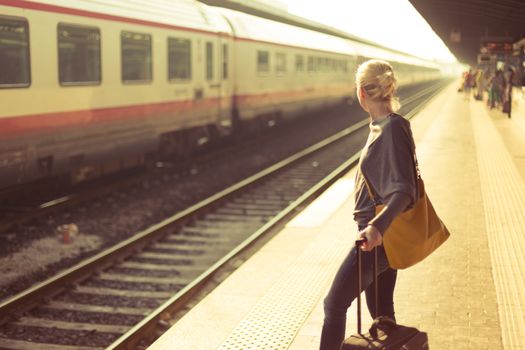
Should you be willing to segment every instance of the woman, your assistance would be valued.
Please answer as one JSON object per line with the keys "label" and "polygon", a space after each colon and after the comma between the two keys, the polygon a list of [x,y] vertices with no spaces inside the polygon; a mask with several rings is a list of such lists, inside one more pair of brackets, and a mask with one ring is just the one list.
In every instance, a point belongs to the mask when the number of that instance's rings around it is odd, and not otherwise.
{"label": "woman", "polygon": [[[393,296],[397,272],[389,267],[382,243],[382,236],[394,218],[400,213],[409,208],[415,203],[417,196],[417,177],[414,159],[414,144],[409,122],[393,112],[400,107],[395,95],[396,89],[396,78],[392,67],[389,63],[378,60],[371,60],[361,64],[356,73],[357,93],[360,105],[370,116],[370,134],[361,155],[356,176],[355,205],[354,218],[358,225],[359,237],[368,239],[363,245],[362,266],[363,287],[366,291],[367,304],[373,318],[380,316],[387,316],[395,320]],[[339,349],[345,335],[346,312],[357,295],[357,252],[354,246],[338,270],[324,303],[325,317],[321,337],[321,350]],[[373,278],[373,248],[378,249],[378,282],[379,286],[378,315],[374,315],[375,305]],[[383,210],[376,215],[375,204],[385,204]],[[371,190],[376,203],[370,197]]]}

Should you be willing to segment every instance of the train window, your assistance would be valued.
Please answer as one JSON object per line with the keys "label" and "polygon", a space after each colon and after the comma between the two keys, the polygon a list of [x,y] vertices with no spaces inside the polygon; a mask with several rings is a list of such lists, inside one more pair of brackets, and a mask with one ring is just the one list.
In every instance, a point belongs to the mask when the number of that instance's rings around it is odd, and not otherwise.
{"label": "train window", "polygon": [[309,72],[315,71],[315,58],[311,56],[308,56],[308,58],[307,67]]}
{"label": "train window", "polygon": [[281,74],[283,74],[286,70],[286,57],[285,53],[277,53],[275,54],[276,64],[275,69],[276,73]]}
{"label": "train window", "polygon": [[324,70],[323,63],[323,58],[321,57],[316,57],[316,64],[315,64],[317,72],[318,71],[322,71]]}
{"label": "train window", "polygon": [[228,79],[228,46],[227,44],[223,44],[222,49],[223,58],[222,56],[223,63],[223,80]]}
{"label": "train window", "polygon": [[122,31],[121,34],[121,60],[122,80],[125,82],[131,82],[138,81],[143,82],[152,80],[152,38],[150,34]]}
{"label": "train window", "polygon": [[213,72],[213,44],[210,42],[206,42],[206,79],[209,80],[213,80],[214,73]]}
{"label": "train window", "polygon": [[59,23],[57,28],[58,32],[58,56],[59,78],[60,83],[64,85],[82,85],[99,84],[101,80],[101,60],[100,37],[100,30],[95,27],[89,27]]}
{"label": "train window", "polygon": [[269,52],[267,51],[259,51],[261,50],[257,51],[257,71],[260,72],[269,72],[270,68],[270,61]]}
{"label": "train window", "polygon": [[191,41],[188,39],[168,38],[168,80],[191,80]]}
{"label": "train window", "polygon": [[337,71],[342,71],[342,60],[336,60],[335,65],[336,72]]}
{"label": "train window", "polygon": [[304,56],[300,55],[296,55],[295,58],[295,63],[296,71],[304,71]]}
{"label": "train window", "polygon": [[29,47],[29,30],[27,20],[22,18],[12,17],[6,17],[0,16],[0,87],[4,88],[15,87],[26,87],[30,85],[30,70]]}

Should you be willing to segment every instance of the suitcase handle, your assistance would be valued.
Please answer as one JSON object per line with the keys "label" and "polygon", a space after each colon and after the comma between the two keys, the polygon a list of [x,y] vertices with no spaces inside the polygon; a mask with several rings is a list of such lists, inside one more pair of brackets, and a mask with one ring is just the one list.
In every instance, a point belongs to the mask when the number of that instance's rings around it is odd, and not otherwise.
{"label": "suitcase handle", "polygon": [[379,329],[381,325],[384,325],[390,328],[390,330],[396,329],[398,326],[396,322],[392,319],[386,316],[378,316],[374,321],[371,326],[369,330],[369,332],[372,337],[372,338],[377,339],[378,337],[378,327]]}
{"label": "suitcase handle", "polygon": [[[361,254],[362,256],[361,247],[362,244],[367,241],[366,237],[361,238],[355,241],[357,253],[358,284],[357,297],[357,322],[358,334],[362,334],[361,331],[361,300],[360,296],[362,289],[362,277]],[[377,317],[378,313],[378,297],[377,268],[378,263],[377,260],[377,247],[373,249],[374,253],[373,267],[373,271],[375,291],[375,308],[374,312]]]}
{"label": "suitcase handle", "polygon": [[355,241],[355,245],[359,248],[362,244],[368,241],[369,240],[365,237],[362,238]]}

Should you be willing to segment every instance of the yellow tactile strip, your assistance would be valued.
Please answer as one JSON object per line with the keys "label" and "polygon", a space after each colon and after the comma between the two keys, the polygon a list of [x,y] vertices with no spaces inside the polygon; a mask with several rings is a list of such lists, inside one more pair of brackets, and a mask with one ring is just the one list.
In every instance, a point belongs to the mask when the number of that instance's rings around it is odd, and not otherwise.
{"label": "yellow tactile strip", "polygon": [[512,160],[483,105],[479,104],[470,104],[472,122],[475,134],[480,179],[485,215],[485,219],[490,248],[493,274],[496,288],[504,349],[525,349],[525,186]]}
{"label": "yellow tactile strip", "polygon": [[[218,349],[287,349],[290,345],[298,331],[325,290],[326,286],[333,278],[333,273],[342,258],[351,247],[351,242],[356,233],[346,227],[334,227],[329,236],[320,235],[310,244],[306,248],[288,269],[282,273],[273,286],[262,296],[260,300],[239,324]],[[333,244],[337,240],[342,244]]]}

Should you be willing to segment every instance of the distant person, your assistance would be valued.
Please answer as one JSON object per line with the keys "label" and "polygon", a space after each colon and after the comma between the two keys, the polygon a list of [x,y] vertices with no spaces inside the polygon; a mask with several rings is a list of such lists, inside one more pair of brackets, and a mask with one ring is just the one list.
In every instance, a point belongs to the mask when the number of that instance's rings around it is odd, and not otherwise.
{"label": "distant person", "polygon": [[490,87],[490,91],[492,96],[490,106],[489,104],[490,109],[497,108],[502,106],[503,100],[502,101],[504,87],[505,83],[502,70],[498,69],[493,77],[491,81]]}
{"label": "distant person", "polygon": [[518,92],[521,92],[521,98],[524,102],[525,100],[525,73],[524,69],[522,69],[516,68],[514,71],[515,87]]}
{"label": "distant person", "polygon": [[518,83],[517,85],[521,91],[521,96],[524,101],[525,99],[525,73],[523,69],[517,69],[519,70],[515,71],[516,76],[516,80]]}
{"label": "distant person", "polygon": [[506,113],[508,116],[508,118],[511,118],[512,104],[512,98],[513,86],[515,75],[513,68],[509,66],[507,69],[507,75],[505,75],[505,89],[503,107],[503,113]]}
{"label": "distant person", "polygon": [[483,70],[479,68],[476,72],[475,78],[476,82],[475,99],[478,100],[483,100],[484,96],[485,84],[485,74]]}
{"label": "distant person", "polygon": [[491,73],[489,73],[489,75],[487,79],[487,89],[488,93],[487,106],[489,109],[493,109],[495,104],[494,93],[494,84],[495,74]]}
{"label": "distant person", "polygon": [[471,89],[473,87],[474,83],[474,74],[472,70],[473,69],[470,69],[464,73],[463,80],[463,86],[464,98],[469,100],[470,99]]}
{"label": "distant person", "polygon": [[[392,67],[388,62],[377,60],[369,60],[359,66],[356,75],[357,94],[360,105],[370,116],[370,131],[367,142],[362,151],[356,176],[355,189],[355,202],[354,219],[357,224],[360,237],[368,239],[363,246],[362,267],[363,287],[365,291],[367,304],[372,317],[385,316],[395,320],[393,296],[396,281],[397,271],[389,267],[382,241],[383,234],[396,216],[415,203],[417,196],[417,180],[413,154],[415,146],[409,122],[395,112],[400,107],[395,96],[396,88],[396,78]],[[345,335],[346,312],[357,295],[357,248],[353,246],[341,265],[324,300],[324,311],[325,315],[320,344],[321,350],[339,350]],[[375,298],[373,282],[373,248],[378,252],[378,315],[375,314]],[[375,205],[365,183],[365,177],[375,198],[387,206],[376,216]]]}

